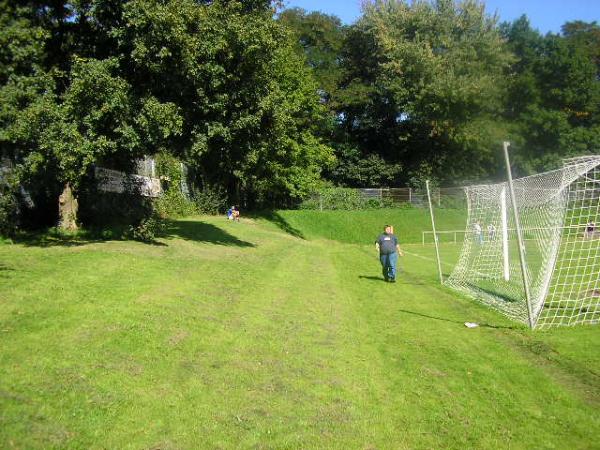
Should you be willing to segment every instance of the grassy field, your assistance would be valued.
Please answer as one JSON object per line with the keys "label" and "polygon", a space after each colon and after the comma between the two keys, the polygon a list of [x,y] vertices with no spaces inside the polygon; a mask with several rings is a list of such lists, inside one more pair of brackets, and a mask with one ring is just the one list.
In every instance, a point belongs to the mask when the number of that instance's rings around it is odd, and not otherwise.
{"label": "grassy field", "polygon": [[[280,224],[282,229],[292,234],[309,239],[327,239],[345,243],[364,244],[375,240],[377,233],[382,232],[384,224],[392,224],[402,243],[422,243],[422,230],[431,230],[431,221],[428,209],[422,208],[409,208],[407,209],[395,209],[352,211],[316,211],[312,210],[302,211],[280,211],[267,216],[272,222]],[[440,230],[464,230],[467,216],[466,210],[454,209],[437,209],[436,214],[437,225]]]}
{"label": "grassy field", "polygon": [[[486,308],[438,285],[432,247],[406,243],[399,283],[383,283],[372,244],[384,221],[393,222],[401,235],[420,237],[419,213],[393,212],[342,213],[283,212],[235,223],[212,217],[200,217],[174,222],[168,236],[151,245],[137,242],[41,239],[0,246],[0,448],[120,448],[143,449],[229,448],[450,449],[479,448],[595,448],[600,427],[600,335],[594,326],[533,333]],[[446,270],[458,253],[456,246],[447,246],[443,255]],[[450,213],[439,220],[450,229],[461,220]],[[479,322],[480,328],[465,329],[465,321]]]}

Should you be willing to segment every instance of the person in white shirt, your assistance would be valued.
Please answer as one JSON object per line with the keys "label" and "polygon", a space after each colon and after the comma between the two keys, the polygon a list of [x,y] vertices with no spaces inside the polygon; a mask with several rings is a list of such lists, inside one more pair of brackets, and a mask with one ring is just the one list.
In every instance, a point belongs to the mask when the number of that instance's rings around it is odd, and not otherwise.
{"label": "person in white shirt", "polygon": [[475,239],[479,244],[483,244],[483,236],[481,224],[478,220],[473,226],[473,231]]}

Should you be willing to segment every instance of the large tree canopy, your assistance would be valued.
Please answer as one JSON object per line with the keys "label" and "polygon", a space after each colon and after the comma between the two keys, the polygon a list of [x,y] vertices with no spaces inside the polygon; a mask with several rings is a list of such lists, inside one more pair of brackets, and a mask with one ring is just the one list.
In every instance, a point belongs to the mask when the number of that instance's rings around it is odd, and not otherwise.
{"label": "large tree canopy", "polygon": [[[501,141],[512,141],[518,173],[525,174],[557,167],[564,156],[598,151],[598,91],[600,84],[600,29],[597,24],[578,21],[565,23],[562,34],[542,35],[531,28],[526,17],[497,26],[496,17],[485,15],[483,1],[421,0],[417,1],[377,0],[364,3],[363,15],[354,26],[343,26],[333,17],[294,9],[282,14],[282,21],[296,31],[299,44],[315,74],[325,61],[330,80],[336,80],[337,85],[327,89],[326,105],[337,122],[328,143],[336,149],[337,163],[326,175],[331,181],[351,186],[400,185],[431,176],[446,184],[456,184],[498,177],[502,175]],[[340,36],[343,40],[338,52],[334,55]]]}
{"label": "large tree canopy", "polygon": [[506,115],[513,125],[510,138],[517,143],[518,153],[517,163],[524,174],[555,168],[562,157],[598,152],[600,148],[600,85],[598,59],[600,44],[598,37],[600,28],[596,25],[579,22],[564,24],[564,36],[550,34],[543,36],[531,28],[528,19],[523,16],[514,22],[502,24],[501,28],[509,47],[517,58],[512,68],[512,81],[509,86],[506,109]]}
{"label": "large tree canopy", "polygon": [[485,167],[494,163],[493,149],[503,125],[499,122],[506,85],[505,81],[511,59],[492,18],[485,16],[483,5],[475,1],[454,2],[450,0],[409,2],[394,0],[378,0],[366,4],[363,16],[349,34],[344,58],[346,71],[340,95],[342,106],[340,115],[344,130],[366,155],[378,154],[390,162],[401,162],[405,167],[403,181],[407,181],[411,174],[425,171],[445,180],[479,176],[485,173]]}
{"label": "large tree canopy", "polygon": [[493,178],[502,170],[501,141],[512,141],[517,169],[523,174],[556,167],[561,157],[598,151],[600,144],[600,26],[579,21],[565,23],[560,34],[540,35],[525,18],[499,25],[480,0],[374,0],[363,2],[363,15],[349,27],[333,16],[294,9],[278,12],[282,2],[263,0],[134,0],[0,1],[0,152],[17,164],[23,181],[50,199],[68,187],[76,193],[96,163],[128,170],[135,158],[153,153],[168,154],[194,167],[198,184],[225,190],[232,201],[246,201],[248,205],[291,205],[324,181],[345,186],[371,186],[417,184],[426,176],[448,185]]}
{"label": "large tree canopy", "polygon": [[[67,184],[75,189],[94,163],[107,162],[125,168],[135,157],[167,151],[195,167],[202,176],[201,183],[226,187],[232,199],[246,198],[249,202],[286,202],[306,195],[318,182],[322,169],[331,163],[331,151],[315,137],[326,115],[310,70],[293,50],[294,43],[287,30],[274,20],[271,1],[132,0],[125,2],[102,0],[54,2],[30,1],[17,8],[3,2],[0,19],[6,24],[0,39],[10,44],[0,56],[1,95],[8,100],[1,117],[0,143],[5,153],[10,149],[31,176],[43,173],[58,183]],[[39,126],[25,131],[23,123],[36,120]]]}

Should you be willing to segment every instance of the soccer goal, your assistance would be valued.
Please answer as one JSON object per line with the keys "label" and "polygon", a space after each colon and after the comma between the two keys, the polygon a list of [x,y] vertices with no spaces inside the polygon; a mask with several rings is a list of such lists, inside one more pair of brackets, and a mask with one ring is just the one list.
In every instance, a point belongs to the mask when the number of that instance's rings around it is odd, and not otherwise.
{"label": "soccer goal", "polygon": [[[600,155],[567,159],[562,169],[514,180],[514,205],[511,199],[508,183],[465,187],[467,199],[468,217],[463,247],[458,261],[446,284],[498,310],[509,317],[527,323],[536,328],[582,324],[598,324],[600,319]],[[519,257],[519,247],[513,210],[516,206],[519,218],[524,258],[522,268]],[[527,293],[531,310],[527,311]]]}

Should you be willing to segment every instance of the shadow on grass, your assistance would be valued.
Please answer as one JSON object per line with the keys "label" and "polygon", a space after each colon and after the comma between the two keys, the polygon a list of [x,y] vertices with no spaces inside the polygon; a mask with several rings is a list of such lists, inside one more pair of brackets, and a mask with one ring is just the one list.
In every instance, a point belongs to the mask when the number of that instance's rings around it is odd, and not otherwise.
{"label": "shadow on grass", "polygon": [[50,231],[46,232],[28,233],[21,234],[13,238],[13,243],[31,247],[40,247],[44,248],[60,246],[63,247],[75,247],[97,243],[106,241],[106,239],[92,235],[86,232],[80,232],[68,235]]}
{"label": "shadow on grass", "polygon": [[[398,272],[396,279],[396,284],[401,285],[426,285],[426,283],[413,281],[403,276],[403,272]],[[385,282],[382,276],[375,276],[359,275],[358,278],[372,281]]]}
{"label": "shadow on grass", "polygon": [[364,279],[374,281],[385,282],[385,280],[380,276],[381,277],[371,276],[359,275],[358,279]]}
{"label": "shadow on grass", "polygon": [[278,213],[274,211],[265,211],[259,213],[253,214],[254,217],[264,219],[274,224],[280,229],[286,233],[298,238],[306,240],[306,238],[301,231],[297,229],[292,226]]}
{"label": "shadow on grass", "polygon": [[[487,288],[477,285],[470,283],[464,283],[468,286],[474,291],[478,291],[482,293],[487,294],[493,297],[503,299],[507,303],[523,303],[523,301],[513,296],[511,296],[500,291],[494,290],[491,288]],[[523,291],[523,297],[526,295]]]}
{"label": "shadow on grass", "polygon": [[[165,247],[169,245],[156,239],[142,241],[129,238],[126,226],[116,226],[108,229],[97,230],[93,229],[74,232],[65,232],[55,229],[51,229],[46,231],[21,233],[11,239],[13,243],[31,247],[77,247],[97,243],[103,243],[109,241],[133,241],[143,243],[150,246]],[[219,245],[246,247],[254,247],[254,244],[240,240],[216,226],[198,221],[185,221],[168,221],[166,230],[156,237],[175,238],[200,242],[207,242]]]}
{"label": "shadow on grass", "polygon": [[176,221],[170,222],[166,232],[167,238],[178,238],[191,241],[212,243],[218,245],[245,247],[255,247],[254,244],[241,240],[223,230],[217,226],[199,221],[186,221]]}
{"label": "shadow on grass", "polygon": [[29,232],[22,232],[12,238],[12,243],[22,245],[28,247],[39,247],[43,248],[56,247],[78,247],[98,243],[104,243],[108,241],[135,241],[154,246],[166,246],[168,245],[156,240],[142,241],[128,238],[127,233],[127,228],[124,226],[114,226],[114,227],[102,229],[83,229],[73,232],[66,232],[53,228],[45,231]]}
{"label": "shadow on grass", "polygon": [[[412,311],[401,309],[397,310],[402,313],[419,316],[425,318],[433,320],[446,322],[464,325],[465,322],[461,321],[455,320],[434,316]],[[482,323],[478,326],[483,328],[504,329],[516,329],[521,328],[518,326],[500,326],[486,323]]]}

